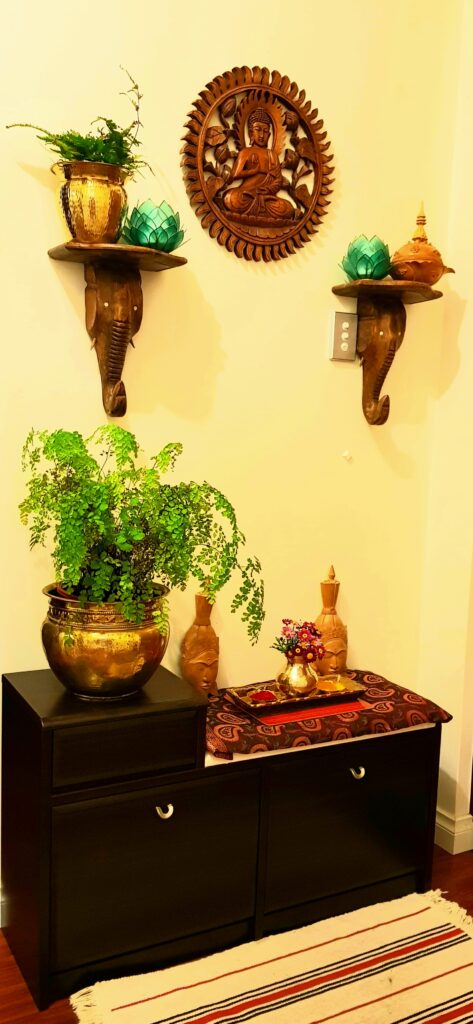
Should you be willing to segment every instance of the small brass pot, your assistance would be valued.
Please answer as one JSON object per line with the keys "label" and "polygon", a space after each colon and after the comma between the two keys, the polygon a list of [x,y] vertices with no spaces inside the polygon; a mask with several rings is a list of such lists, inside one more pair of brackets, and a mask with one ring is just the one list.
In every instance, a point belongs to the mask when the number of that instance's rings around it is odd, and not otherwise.
{"label": "small brass pot", "polygon": [[318,675],[312,663],[308,663],[301,656],[297,656],[292,660],[288,660],[285,669],[278,676],[276,680],[282,691],[288,696],[305,696],[317,689],[318,681]]}
{"label": "small brass pot", "polygon": [[114,243],[119,238],[123,217],[127,203],[126,191],[123,186],[129,174],[122,168],[111,164],[88,161],[71,161],[54,165],[53,171],[57,169],[63,173],[65,180],[60,189],[60,201],[65,218],[73,239],[83,243]]}
{"label": "small brass pot", "polygon": [[150,679],[163,658],[170,634],[162,635],[151,615],[166,595],[164,590],[146,605],[145,617],[142,623],[135,625],[124,618],[116,604],[110,603],[97,604],[87,603],[81,606],[78,600],[58,593],[54,583],[42,591],[49,599],[49,608],[42,626],[42,641],[49,665],[61,683],[70,691],[79,697],[87,699],[116,700],[133,695]]}

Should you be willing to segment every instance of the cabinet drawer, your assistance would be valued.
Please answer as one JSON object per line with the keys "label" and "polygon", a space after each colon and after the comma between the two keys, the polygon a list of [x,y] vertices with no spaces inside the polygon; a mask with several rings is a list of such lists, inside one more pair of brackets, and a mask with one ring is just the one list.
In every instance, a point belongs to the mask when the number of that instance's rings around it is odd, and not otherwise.
{"label": "cabinet drawer", "polygon": [[248,919],[254,914],[255,902],[259,791],[257,774],[247,771],[220,779],[208,779],[150,788],[121,795],[62,805],[52,810],[52,916],[51,920],[52,958],[55,971],[87,963]]}
{"label": "cabinet drawer", "polygon": [[199,725],[202,708],[135,718],[77,727],[58,729],[54,732],[52,782],[54,788],[110,778],[128,777],[170,769],[199,767]]}
{"label": "cabinet drawer", "polygon": [[312,753],[291,757],[291,763],[269,766],[268,860],[264,909],[268,912],[303,903],[421,870],[430,836],[431,803],[437,754],[438,732],[435,728],[338,745]]}

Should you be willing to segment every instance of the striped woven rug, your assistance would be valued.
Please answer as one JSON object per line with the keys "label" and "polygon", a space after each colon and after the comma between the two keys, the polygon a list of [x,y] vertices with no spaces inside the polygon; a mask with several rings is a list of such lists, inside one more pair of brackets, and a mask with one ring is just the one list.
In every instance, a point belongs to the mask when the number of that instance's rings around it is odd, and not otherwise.
{"label": "striped woven rug", "polygon": [[461,908],[443,899],[438,891],[422,895],[415,894],[279,935],[252,942],[194,962],[143,975],[97,984],[76,994],[70,1001],[81,1024],[266,1024],[440,1024],[473,1022],[473,922]]}

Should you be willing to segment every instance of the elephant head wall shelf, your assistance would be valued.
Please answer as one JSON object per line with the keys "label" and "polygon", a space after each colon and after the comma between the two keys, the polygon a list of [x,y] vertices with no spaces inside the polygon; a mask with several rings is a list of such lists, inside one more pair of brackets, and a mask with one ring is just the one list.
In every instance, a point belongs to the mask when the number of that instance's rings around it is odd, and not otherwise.
{"label": "elephant head wall shelf", "polygon": [[331,289],[337,295],[356,298],[358,319],[357,352],[361,359],[363,375],[362,407],[366,419],[370,425],[383,425],[388,418],[390,407],[389,395],[380,396],[382,387],[395,355],[403,340],[406,323],[406,304],[428,301],[442,297],[442,293],[424,282],[412,281],[362,279],[335,286]]}
{"label": "elephant head wall shelf", "polygon": [[86,327],[97,355],[102,383],[102,393],[104,409],[109,416],[122,416],[126,413],[127,401],[122,375],[126,353],[140,327],[142,315],[142,295],[140,269],[156,272],[181,266],[187,263],[187,259],[145,247],[119,244],[88,244],[72,241],[49,250],[49,256],[53,259],[84,264],[84,271],[86,283],[85,301],[86,309]]}

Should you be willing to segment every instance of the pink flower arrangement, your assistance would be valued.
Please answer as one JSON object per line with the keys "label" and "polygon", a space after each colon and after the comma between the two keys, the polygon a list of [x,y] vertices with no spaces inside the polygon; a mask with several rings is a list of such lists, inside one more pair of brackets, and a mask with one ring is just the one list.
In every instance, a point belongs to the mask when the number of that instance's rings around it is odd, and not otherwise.
{"label": "pink flower arrangement", "polygon": [[325,651],[320,632],[313,623],[306,621],[297,621],[285,617],[282,627],[281,635],[276,638],[272,646],[286,656],[289,661],[293,661],[295,657],[299,657],[308,663],[323,658]]}

